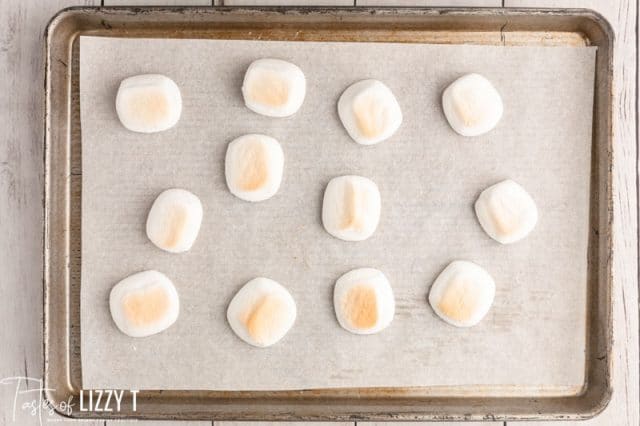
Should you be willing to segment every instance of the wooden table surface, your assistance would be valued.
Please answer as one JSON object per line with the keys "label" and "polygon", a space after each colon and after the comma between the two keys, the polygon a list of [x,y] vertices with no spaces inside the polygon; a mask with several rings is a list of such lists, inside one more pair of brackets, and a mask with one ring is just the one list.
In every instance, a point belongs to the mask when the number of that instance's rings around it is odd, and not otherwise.
{"label": "wooden table surface", "polygon": [[[43,30],[50,17],[61,8],[74,5],[220,5],[221,0],[36,0],[0,0],[0,325],[0,425],[33,425],[57,422],[95,426],[138,424],[142,426],[163,425],[211,425],[213,422],[128,422],[100,421],[78,422],[42,411],[42,415],[35,415],[18,403],[15,407],[16,387],[8,378],[24,376],[40,379],[43,371],[42,333],[43,155],[43,105],[44,99]],[[616,31],[614,77],[615,97],[614,104],[615,154],[614,163],[614,234],[614,391],[612,401],[603,413],[590,421],[564,424],[591,426],[639,426],[638,225],[638,51],[638,3],[632,0],[338,0],[224,0],[225,5],[355,5],[539,7],[587,7],[598,11],[608,19]],[[38,382],[28,382],[28,388],[38,400]],[[507,422],[465,423],[496,426]],[[229,426],[244,425],[236,422],[215,422]],[[524,423],[541,426],[544,422]],[[435,425],[459,423],[429,423]]]}

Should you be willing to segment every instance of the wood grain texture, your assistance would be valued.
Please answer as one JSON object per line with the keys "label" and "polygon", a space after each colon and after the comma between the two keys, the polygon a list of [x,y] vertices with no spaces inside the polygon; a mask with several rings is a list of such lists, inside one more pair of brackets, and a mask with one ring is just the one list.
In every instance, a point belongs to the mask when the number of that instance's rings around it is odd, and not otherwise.
{"label": "wood grain texture", "polygon": [[104,0],[104,5],[107,6],[213,6],[212,0]]}
{"label": "wood grain texture", "polygon": [[307,422],[244,422],[222,421],[216,421],[213,426],[307,426],[311,424],[313,426],[351,426],[355,424],[351,422],[315,422],[311,423]]}
{"label": "wood grain texture", "polygon": [[356,0],[356,6],[426,6],[435,7],[439,6],[444,7],[499,7],[502,5],[502,0]]}
{"label": "wood grain texture", "polygon": [[[106,421],[104,426],[213,426],[213,422],[209,421],[157,421],[153,420],[139,421],[133,420],[129,421],[125,420],[115,420],[111,421]],[[85,424],[83,423],[78,423],[78,426]],[[75,426],[75,421],[74,424],[68,426]],[[220,424],[217,421],[216,426]]]}
{"label": "wood grain texture", "polygon": [[357,422],[357,425],[364,426],[414,426],[418,425],[431,426],[499,426],[503,425],[503,422],[438,422],[434,423],[430,422],[392,422],[394,423],[386,422]]}
{"label": "wood grain texture", "polygon": [[[637,48],[637,2],[630,0],[614,2],[592,0],[588,1],[568,0],[506,0],[505,6],[536,7],[585,7],[594,9],[604,15],[616,31],[614,54],[614,144],[615,148],[614,161],[614,263],[613,267],[614,281],[613,297],[614,301],[614,358],[613,377],[614,387],[613,398],[604,412],[590,421],[563,423],[574,426],[635,426],[639,425],[638,359],[638,273],[637,228],[638,210],[636,181],[637,177],[637,101],[636,96],[637,72],[636,68]],[[534,422],[532,426],[552,426],[553,422]]]}
{"label": "wood grain texture", "polygon": [[315,0],[311,1],[305,0],[221,0],[224,6],[298,6],[354,6],[354,0]]}
{"label": "wood grain texture", "polygon": [[[67,6],[99,4],[99,1],[60,0],[43,2],[33,1],[2,0],[0,4],[0,70],[3,76],[0,80],[0,149],[0,325],[0,341],[2,345],[0,352],[0,379],[21,376],[36,379],[19,388],[32,392],[18,395],[14,412],[14,400],[17,383],[6,380],[0,387],[0,425],[34,425],[46,421],[49,416],[46,410],[23,409],[22,404],[40,403],[37,380],[43,377],[42,322],[43,183],[44,44],[43,33],[48,20],[59,10]],[[104,422],[88,422],[87,425],[100,425]]]}

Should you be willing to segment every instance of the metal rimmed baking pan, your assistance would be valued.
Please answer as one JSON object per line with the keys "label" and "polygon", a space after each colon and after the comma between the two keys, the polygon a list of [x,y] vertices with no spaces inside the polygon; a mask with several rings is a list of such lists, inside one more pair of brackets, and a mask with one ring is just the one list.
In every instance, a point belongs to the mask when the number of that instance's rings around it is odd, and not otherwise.
{"label": "metal rimmed baking pan", "polygon": [[[77,8],[63,11],[52,20],[47,32],[45,240],[45,377],[49,398],[54,401],[67,400],[71,395],[77,400],[82,384],[82,366],[80,360],[80,248],[82,176],[78,81],[79,35],[93,35],[115,37],[188,38],[341,41],[372,41],[453,44],[597,46],[591,174],[590,220],[588,282],[586,378],[583,388],[576,394],[561,396],[496,395],[490,391],[470,394],[459,388],[354,388],[299,391],[140,391],[136,411],[127,403],[119,413],[109,413],[110,417],[206,419],[303,420],[412,420],[549,419],[590,417],[603,409],[610,396],[611,286],[611,61],[612,32],[602,18],[590,11],[471,9],[346,9],[128,8],[105,9]],[[73,416],[90,417],[96,413],[74,411]]]}

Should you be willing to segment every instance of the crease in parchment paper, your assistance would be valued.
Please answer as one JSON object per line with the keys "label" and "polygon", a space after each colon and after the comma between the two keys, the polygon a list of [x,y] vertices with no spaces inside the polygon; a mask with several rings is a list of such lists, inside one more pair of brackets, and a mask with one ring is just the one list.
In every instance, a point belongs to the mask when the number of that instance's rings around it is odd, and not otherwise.
{"label": "crease in parchment paper", "polygon": [[[260,390],[388,386],[527,386],[542,389],[575,389],[583,385],[585,362],[588,213],[595,48],[460,46],[395,44],[136,39],[81,37],[80,74],[82,141],[82,251],[81,312],[83,387],[90,388]],[[141,340],[121,334],[112,322],[108,307],[108,292],[121,278],[145,269],[157,269],[173,279],[180,295],[181,311],[177,322],[165,332]],[[297,301],[298,315],[294,328],[277,344],[267,349],[252,348],[233,334],[226,321],[226,307],[238,288],[255,276],[266,276],[283,284]],[[385,331],[371,336],[352,335],[338,326],[332,306],[332,288],[337,277],[355,267],[378,267],[391,281],[397,304],[395,319]],[[492,310],[477,327],[456,329],[437,318],[427,303],[427,292],[438,273],[453,259],[468,259],[482,265],[495,279],[497,290]],[[228,142],[245,133],[263,133],[279,140],[285,153],[284,178],[279,192],[266,202],[248,203],[231,196],[224,182],[224,155]],[[374,180],[381,190],[382,212],[378,231],[364,243],[337,241],[323,230],[320,219],[322,193],[329,179],[342,174],[358,174]],[[183,114],[175,128],[154,135],[129,132],[118,121],[113,103],[120,80],[140,73],[160,73],[171,77],[182,90]],[[359,146],[348,137],[337,116],[336,103],[344,88],[364,78],[379,78],[392,89],[403,111],[404,123],[392,138],[372,147]],[[301,67],[307,77],[307,96],[301,109],[293,117],[278,119],[260,116],[244,107],[240,89],[244,72],[251,61],[263,57],[285,58]],[[519,182],[533,195],[540,213],[539,224],[525,240],[504,247],[489,238],[477,223],[472,205],[482,189],[507,177]],[[474,139],[454,134],[443,116],[439,100],[446,85],[466,72],[479,72],[493,82],[504,100],[504,117],[493,131]],[[191,251],[178,255],[160,251],[146,238],[144,225],[150,204],[164,188],[186,188],[199,196],[205,209],[201,231]]]}

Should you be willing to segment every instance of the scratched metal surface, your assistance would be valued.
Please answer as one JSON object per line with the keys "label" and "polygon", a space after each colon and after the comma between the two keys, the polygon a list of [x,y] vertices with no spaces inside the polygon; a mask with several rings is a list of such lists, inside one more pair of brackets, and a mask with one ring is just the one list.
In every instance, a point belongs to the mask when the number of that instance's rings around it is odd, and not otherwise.
{"label": "scratched metal surface", "polygon": [[[217,395],[213,393],[194,393],[190,395],[168,392],[162,395],[151,393],[144,396],[149,398],[148,410],[137,413],[141,418],[148,417],[169,416],[172,404],[184,403],[187,398],[192,398],[192,404],[183,406],[183,418],[217,417],[299,419],[337,419],[352,418],[381,419],[432,419],[445,418],[449,419],[514,418],[556,418],[589,416],[601,408],[607,393],[609,376],[606,352],[608,346],[607,319],[609,311],[605,302],[604,306],[597,304],[593,316],[603,321],[601,330],[596,327],[591,349],[605,350],[603,368],[588,371],[599,387],[593,385],[582,398],[543,401],[540,406],[535,407],[536,401],[518,400],[493,400],[489,398],[467,399],[459,402],[454,398],[443,400],[423,398],[416,394],[399,403],[397,396],[387,390],[379,390],[377,395],[352,391],[330,394],[284,395],[261,395],[249,409],[242,400],[227,400],[228,404],[223,407],[216,407],[212,404],[198,405],[199,401],[209,398],[213,401],[221,397],[229,398],[231,395]],[[595,181],[605,198],[609,190],[607,167],[610,117],[604,116],[596,135],[606,145],[601,158],[602,164],[598,163],[602,178]],[[499,15],[487,15],[482,23],[487,25],[486,32],[472,36],[480,36],[485,43],[498,43],[504,41],[504,34],[500,34],[501,20]],[[72,365],[70,371],[60,371],[59,359],[49,358],[49,379],[59,380],[58,383],[64,384],[63,376],[71,373],[73,386],[79,384],[79,365]],[[607,60],[598,66],[602,66],[600,76],[604,82],[599,104],[600,108],[607,111],[608,85]],[[47,293],[48,309],[54,301],[74,300],[74,287],[68,287],[63,294]],[[596,218],[604,231],[608,231],[608,206],[605,202],[604,211],[596,211]],[[66,349],[67,353],[56,353],[60,358],[78,361],[75,344],[71,334],[71,346]],[[69,330],[53,330],[49,327],[47,337],[50,345],[58,337],[64,337]],[[603,231],[603,240],[599,246],[604,252],[593,254],[597,256],[606,255],[608,251],[609,234]],[[53,214],[48,217],[50,227],[63,225],[65,221],[64,217]],[[55,197],[46,200],[57,209],[52,210],[59,214],[65,203]],[[115,26],[110,20],[107,26],[98,21],[91,22],[101,31],[112,31]],[[56,129],[51,129],[51,136],[60,138],[66,129],[63,125]],[[596,274],[598,282],[607,282],[608,276],[605,269]],[[526,32],[514,33],[514,40],[527,41]],[[600,297],[607,297],[607,286],[596,286]],[[565,21],[570,35],[576,28],[576,21]],[[78,188],[71,178],[72,199],[79,196]],[[537,410],[543,408],[544,413],[541,417],[529,412],[532,407]],[[199,11],[190,18],[205,19],[207,15]],[[311,14],[306,13],[299,15],[303,21],[315,17]],[[378,402],[375,408],[361,403],[365,399],[372,402]],[[335,32],[332,34],[355,37],[353,31],[344,33]],[[60,391],[65,394],[72,393],[78,388],[72,387]],[[71,278],[71,283],[79,277],[73,275],[73,261],[70,275],[64,275]],[[255,399],[256,395],[244,394],[237,397]],[[141,28],[139,34],[148,34],[149,28]],[[276,37],[286,35],[286,31],[274,32]],[[47,274],[52,272],[51,264],[45,264]],[[48,311],[47,319],[59,312]],[[330,410],[321,410],[328,404],[332,404]],[[55,262],[57,254],[48,252]],[[271,399],[271,404],[265,404],[263,398]],[[440,411],[436,412],[431,408],[437,404]],[[326,14],[319,13],[315,18],[326,17]],[[469,407],[473,407],[476,412],[469,414]],[[54,149],[53,155],[64,155]],[[64,395],[57,394],[49,396],[56,398]],[[66,164],[73,167],[73,159]],[[284,403],[281,398],[290,399]],[[74,319],[73,309],[70,318]],[[60,269],[52,273],[61,273]],[[425,408],[425,404],[429,404],[430,408]],[[369,37],[374,35],[365,32]],[[73,208],[71,218],[73,223]],[[184,16],[172,15],[179,18]],[[362,34],[361,28],[357,33]],[[355,394],[360,398],[354,399]]]}

